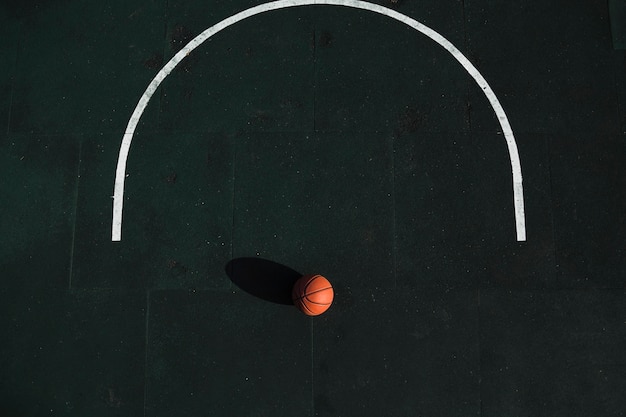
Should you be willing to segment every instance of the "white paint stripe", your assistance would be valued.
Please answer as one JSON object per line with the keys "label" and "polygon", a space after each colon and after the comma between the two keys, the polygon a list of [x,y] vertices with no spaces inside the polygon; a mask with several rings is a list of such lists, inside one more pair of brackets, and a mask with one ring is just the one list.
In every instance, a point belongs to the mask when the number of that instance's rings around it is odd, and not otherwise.
{"label": "white paint stripe", "polygon": [[495,94],[484,78],[469,60],[450,42],[436,31],[409,17],[386,7],[358,0],[278,0],[253,7],[238,13],[227,18],[207,29],[192,40],[183,48],[162,68],[149,85],[139,101],[128,123],[122,142],[118,159],[114,192],[112,234],[112,241],[121,241],[121,235],[123,200],[126,162],[134,133],[140,118],[152,96],[161,83],[182,60],[192,51],[216,33],[244,19],[264,12],[291,7],[311,5],[327,5],[342,6],[371,11],[384,15],[406,24],[433,40],[449,52],[465,69],[474,79],[484,92],[497,116],[507,143],[513,176],[513,188],[517,241],[526,241],[526,231],[521,166],[516,142],[506,114]]}

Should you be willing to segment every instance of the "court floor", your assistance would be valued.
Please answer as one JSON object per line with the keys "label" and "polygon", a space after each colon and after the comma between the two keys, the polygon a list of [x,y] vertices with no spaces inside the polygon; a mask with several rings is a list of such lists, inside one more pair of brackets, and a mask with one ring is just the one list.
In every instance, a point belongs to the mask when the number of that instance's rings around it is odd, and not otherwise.
{"label": "court floor", "polygon": [[[0,332],[0,416],[486,416],[621,416],[626,408],[626,55],[615,3],[598,0],[507,2],[468,0],[350,0],[214,1],[146,0],[101,2],[8,0],[0,4],[0,233]],[[330,309],[320,317],[308,318],[287,301],[292,280],[309,272],[322,274],[332,282],[336,296]]]}

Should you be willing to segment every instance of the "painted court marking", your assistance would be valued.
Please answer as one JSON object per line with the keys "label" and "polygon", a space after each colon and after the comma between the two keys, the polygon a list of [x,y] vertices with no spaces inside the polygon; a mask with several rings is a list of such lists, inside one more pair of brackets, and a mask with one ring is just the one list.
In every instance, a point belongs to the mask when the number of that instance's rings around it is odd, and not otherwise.
{"label": "painted court marking", "polygon": [[152,96],[161,83],[184,58],[191,52],[212,36],[226,28],[249,17],[265,12],[291,7],[313,5],[327,5],[342,6],[371,11],[392,18],[409,26],[436,42],[451,54],[465,69],[473,78],[482,90],[489,101],[499,121],[508,147],[513,179],[513,192],[517,241],[526,241],[526,233],[521,165],[517,145],[510,124],[502,106],[488,83],[471,62],[450,42],[436,31],[409,17],[386,7],[358,0],[279,0],[262,4],[248,9],[231,16],[204,31],[192,40],[173,57],[157,74],[141,97],[129,121],[123,137],[117,164],[113,201],[112,241],[121,241],[121,233],[124,187],[126,172],[126,164],[131,143],[139,120]]}

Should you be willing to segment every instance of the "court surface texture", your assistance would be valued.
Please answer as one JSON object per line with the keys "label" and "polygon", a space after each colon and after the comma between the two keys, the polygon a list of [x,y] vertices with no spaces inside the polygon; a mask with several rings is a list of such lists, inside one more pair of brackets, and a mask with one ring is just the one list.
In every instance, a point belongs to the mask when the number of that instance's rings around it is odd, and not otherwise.
{"label": "court surface texture", "polygon": [[[600,0],[502,2],[481,0],[335,0],[227,1],[137,0],[133,1],[5,0],[0,5],[0,333],[0,416],[283,416],[600,417],[626,414],[626,77],[625,24],[619,2]],[[334,302],[325,314],[308,318],[292,304],[289,293],[295,279],[306,274],[322,274],[334,285]]]}

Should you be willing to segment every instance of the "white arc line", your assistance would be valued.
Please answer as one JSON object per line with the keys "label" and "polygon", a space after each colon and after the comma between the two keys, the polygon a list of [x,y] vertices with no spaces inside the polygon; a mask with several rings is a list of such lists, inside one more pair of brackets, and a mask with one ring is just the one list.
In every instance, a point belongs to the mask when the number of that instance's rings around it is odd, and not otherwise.
{"label": "white arc line", "polygon": [[517,145],[510,124],[502,106],[488,83],[475,67],[451,42],[434,30],[407,16],[386,7],[358,0],[279,0],[262,4],[248,9],[231,16],[204,31],[182,48],[157,74],[141,97],[129,121],[121,143],[116,172],[113,203],[112,241],[121,241],[121,236],[124,184],[126,175],[126,164],[129,151],[136,127],[151,97],[162,82],[181,61],[190,53],[213,35],[230,26],[247,18],[264,12],[291,7],[313,5],[327,5],[342,6],[371,11],[391,18],[409,26],[431,39],[448,51],[464,68],[473,78],[482,90],[489,101],[500,123],[507,145],[510,159],[513,178],[513,193],[517,241],[526,241],[526,232],[521,165]]}

